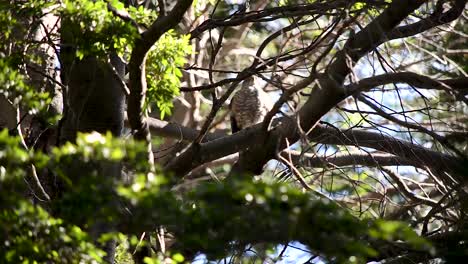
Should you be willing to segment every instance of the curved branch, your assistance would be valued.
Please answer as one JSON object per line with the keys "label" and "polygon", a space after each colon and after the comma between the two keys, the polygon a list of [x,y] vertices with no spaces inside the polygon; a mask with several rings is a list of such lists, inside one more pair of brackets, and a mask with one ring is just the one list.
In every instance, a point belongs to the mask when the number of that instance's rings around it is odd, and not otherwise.
{"label": "curved branch", "polygon": [[464,157],[465,155],[451,144],[448,141],[445,137],[438,134],[432,130],[428,129],[423,126],[416,124],[407,122],[399,119],[381,109],[381,108],[368,100],[363,96],[361,95],[356,98],[372,109],[379,115],[384,118],[397,124],[403,127],[414,129],[419,132],[427,134],[433,138],[441,144],[449,149],[459,156]]}
{"label": "curved branch", "polygon": [[322,2],[307,4],[292,5],[277,7],[237,14],[221,19],[209,19],[205,21],[196,28],[190,32],[191,38],[197,38],[205,31],[219,27],[232,27],[247,23],[269,20],[268,21],[279,19],[285,17],[294,17],[308,15],[314,13],[322,13],[342,7],[346,7],[349,5],[348,1],[339,0],[335,1]]}
{"label": "curved branch", "polygon": [[[315,129],[309,134],[309,139],[322,144],[359,146],[373,149],[394,155],[386,157],[385,156],[373,155],[375,159],[381,166],[408,165],[423,168],[429,168],[436,171],[444,171],[458,175],[466,174],[465,162],[462,159],[449,155],[434,151],[412,143],[378,133],[355,129],[343,131],[338,129],[321,125],[317,125]],[[208,133],[198,148],[187,150],[178,157],[182,161],[173,162],[166,167],[181,176],[187,174],[194,168],[204,163],[212,161],[248,148],[250,145],[257,145],[258,140],[262,138],[262,124],[258,124],[250,128],[241,131],[232,135],[227,135],[223,133]],[[157,135],[190,141],[194,140],[200,131],[185,127],[176,124],[149,118],[149,124],[152,132]],[[358,164],[369,166],[373,166],[371,161],[366,158],[362,159],[355,157]],[[344,157],[338,157],[333,161],[345,165],[346,161]],[[273,121],[276,125],[286,118],[280,118]],[[311,165],[318,165],[316,159]]]}
{"label": "curved branch", "polygon": [[342,131],[337,129],[321,126],[317,126],[309,137],[310,140],[324,144],[343,145],[352,145],[362,147],[366,147],[392,154],[418,164],[418,167],[426,167],[438,171],[443,171],[463,177],[466,177],[467,170],[464,159],[434,151],[412,143],[378,133],[361,130],[350,130]]}
{"label": "curved branch", "polygon": [[307,153],[302,153],[295,151],[289,150],[287,154],[292,156],[293,163],[296,164],[300,163],[303,166],[317,168],[325,167],[330,166],[335,166],[339,167],[344,166],[365,166],[370,167],[393,166],[409,166],[422,167],[420,163],[414,162],[410,160],[393,155],[385,154],[355,154],[357,153],[343,154],[336,155],[329,157],[320,157],[315,154]]}
{"label": "curved branch", "polygon": [[407,185],[403,180],[401,176],[394,172],[388,169],[382,167],[382,168],[379,169],[382,171],[392,179],[396,184],[399,188],[398,188],[404,196],[415,202],[417,202],[425,204],[431,206],[437,206],[437,202],[432,199],[415,194]]}
{"label": "curved branch", "polygon": [[180,22],[185,12],[191,5],[193,0],[179,0],[171,11],[167,16],[161,16],[151,25],[149,29],[141,34],[140,37],[135,40],[135,45],[131,55],[129,65],[130,89],[130,94],[128,98],[128,117],[131,128],[135,132],[134,137],[139,140],[145,140],[148,144],[148,160],[151,165],[153,161],[151,146],[151,138],[149,129],[145,119],[146,119],[146,114],[143,108],[147,89],[145,67],[147,53],[154,44],[165,32],[174,27]]}
{"label": "curved branch", "polygon": [[[285,143],[282,139],[287,137],[290,142],[294,142],[299,139],[300,133],[297,131],[309,131],[313,130],[317,123],[325,114],[339,103],[350,95],[342,86],[346,77],[360,58],[365,55],[379,45],[382,41],[386,39],[386,34],[394,28],[411,13],[426,1],[420,0],[409,1],[403,0],[395,0],[379,16],[358,33],[350,37],[342,50],[338,52],[334,61],[328,66],[325,76],[319,79],[320,86],[313,90],[310,97],[298,112],[298,122],[285,122],[259,141],[263,146],[244,159],[240,159],[234,168],[237,171],[246,171],[255,173],[261,171],[261,167],[270,159],[274,157],[277,151],[285,148]],[[296,123],[300,123],[298,128]]]}
{"label": "curved branch", "polygon": [[[239,160],[234,169],[240,171],[257,172],[269,159],[274,158],[277,152],[285,147],[284,138],[288,138],[289,142],[296,141],[300,136],[299,130],[309,131],[309,137],[325,136],[317,124],[321,117],[351,94],[342,86],[346,77],[360,58],[388,39],[387,35],[410,14],[427,1],[421,0],[408,1],[404,0],[395,0],[374,20],[358,33],[350,37],[342,50],[338,52],[334,61],[327,67],[326,76],[319,79],[320,87],[313,90],[311,96],[299,111],[298,115],[300,128],[292,118],[281,118],[277,127],[268,133],[256,132],[258,126],[247,129],[226,138],[219,139],[199,145],[197,148],[190,148],[166,167],[170,170],[182,175],[188,172],[194,167],[211,160],[219,154],[226,155],[248,147],[255,148],[248,157]],[[362,145],[384,151],[398,156],[416,161],[430,168],[435,168],[465,177],[466,172],[463,162],[451,156],[432,151],[411,143],[374,133],[366,135],[367,131],[358,131],[364,135]],[[355,145],[352,140],[343,140]],[[242,142],[238,139],[243,136]],[[346,134],[347,132],[338,132]]]}
{"label": "curved branch", "polygon": [[[429,17],[409,25],[397,27],[388,34],[388,39],[394,39],[407,37],[415,35],[430,29],[453,21],[459,17],[462,13],[468,0],[456,0],[452,8],[446,12],[442,12],[442,6],[438,7],[435,12]],[[444,1],[440,1],[441,5],[443,5]]]}
{"label": "curved branch", "polygon": [[388,84],[395,83],[406,83],[412,86],[419,88],[428,89],[443,90],[451,92],[459,92],[463,94],[468,93],[468,77],[463,77],[454,79],[438,80],[433,79],[427,76],[411,72],[398,72],[394,73],[390,73],[384,74],[362,79],[355,83],[345,86],[346,90],[353,94],[368,90],[375,87]]}

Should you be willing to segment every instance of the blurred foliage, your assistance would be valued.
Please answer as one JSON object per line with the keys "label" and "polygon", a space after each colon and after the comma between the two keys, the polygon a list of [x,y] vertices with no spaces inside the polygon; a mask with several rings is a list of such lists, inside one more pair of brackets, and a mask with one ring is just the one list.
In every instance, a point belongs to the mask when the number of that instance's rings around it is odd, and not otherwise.
{"label": "blurred foliage", "polygon": [[15,108],[22,107],[29,110],[29,114],[37,114],[38,111],[44,112],[51,100],[47,92],[39,92],[34,89],[26,84],[23,75],[22,75],[10,65],[8,60],[0,57],[0,95],[4,95]]}
{"label": "blurred foliage", "polygon": [[[24,27],[18,27],[19,25],[24,24],[30,22],[36,18],[41,17],[45,9],[49,8],[54,4],[54,1],[40,0],[29,1],[23,0],[7,0],[0,2],[0,28],[2,29],[2,33],[0,36],[1,43],[0,44],[1,49],[4,49],[5,47],[11,39],[13,35],[18,35],[23,34],[29,30],[32,28]],[[20,39],[16,38],[14,42],[20,42],[20,45],[28,40],[25,39]]]}
{"label": "blurred foliage", "polygon": [[[29,201],[20,199],[7,204],[2,203],[0,214],[0,234],[2,234],[2,244],[0,247],[0,263],[101,263],[104,252],[96,247],[90,240],[88,234],[76,226],[70,225],[59,219],[50,216],[42,207],[33,205]],[[2,194],[0,198],[1,199],[6,194]]]}
{"label": "blurred foliage", "polygon": [[[14,108],[21,109],[22,115],[27,114],[32,114],[50,123],[56,121],[56,117],[47,111],[51,100],[51,95],[44,89],[44,83],[37,83],[45,81],[24,74],[31,71],[30,65],[36,66],[44,64],[44,58],[41,56],[30,51],[38,48],[40,44],[24,36],[32,36],[32,32],[41,24],[37,21],[44,15],[43,10],[52,8],[53,2],[36,0],[37,1],[4,1],[0,2],[0,27],[2,30],[0,37],[0,95],[3,95]],[[36,85],[40,87],[32,87],[32,85]]]}
{"label": "blurred foliage", "polygon": [[31,164],[45,167],[48,161],[48,157],[39,152],[35,153],[24,150],[21,146],[19,138],[10,136],[7,130],[2,130],[0,134],[0,235],[2,239],[0,249],[0,263],[101,263],[104,252],[96,248],[89,238],[87,233],[82,231],[79,227],[70,224],[50,215],[43,207],[34,204],[25,196],[26,192],[25,183],[23,179],[30,172],[25,169]]}
{"label": "blurred foliage", "polygon": [[[352,255],[356,261],[375,255],[375,251],[362,238],[367,237],[376,239],[409,241],[415,248],[429,250],[429,245],[404,224],[392,222],[360,220],[336,205],[315,196],[281,184],[233,178],[220,183],[204,183],[186,193],[178,194],[171,190],[168,178],[158,171],[153,178],[137,172],[146,170],[144,163],[145,148],[141,143],[113,138],[110,134],[104,135],[96,133],[78,135],[76,144],[69,143],[53,149],[52,154],[47,156],[22,150],[17,139],[2,131],[0,135],[1,179],[0,183],[2,206],[0,223],[8,245],[5,254],[7,261],[30,257],[40,261],[59,258],[62,263],[76,263],[80,259],[85,262],[102,257],[102,253],[91,245],[87,236],[76,225],[86,229],[101,220],[115,223],[119,232],[130,235],[163,226],[179,239],[173,250],[183,252],[187,250],[205,253],[209,259],[217,259],[227,256],[231,250],[251,244],[262,243],[270,246],[291,241],[298,241],[327,258],[345,262]],[[24,199],[16,199],[20,194],[10,187],[21,182],[21,177],[13,177],[15,169],[34,162],[38,168],[46,168],[57,173],[70,186],[60,199],[52,202],[51,207],[58,218],[52,217],[38,205],[34,205]],[[134,180],[127,184],[98,175],[94,165],[97,161],[113,163],[123,160],[135,173]],[[82,167],[77,173],[80,177],[71,177],[62,173],[66,167],[75,165],[77,160],[90,165]],[[174,258],[182,262],[184,257],[175,253]]]}
{"label": "blurred foliage", "polygon": [[2,29],[2,33],[0,36],[0,40],[4,43],[8,40],[12,33],[14,27],[17,22],[15,18],[13,16],[12,11],[7,3],[2,1],[1,3],[0,1],[0,10],[3,10],[0,14],[0,28]]}

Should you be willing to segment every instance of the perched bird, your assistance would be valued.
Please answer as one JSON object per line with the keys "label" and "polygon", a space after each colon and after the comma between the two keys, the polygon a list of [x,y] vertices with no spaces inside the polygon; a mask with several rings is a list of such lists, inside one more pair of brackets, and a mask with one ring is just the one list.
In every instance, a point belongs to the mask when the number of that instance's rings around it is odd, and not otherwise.
{"label": "perched bird", "polygon": [[231,111],[231,123],[232,133],[238,132],[240,130],[256,124],[262,122],[265,116],[273,106],[273,104],[268,94],[263,91],[258,85],[255,85],[254,77],[250,77],[244,81],[240,90],[236,92],[231,101],[230,107]]}

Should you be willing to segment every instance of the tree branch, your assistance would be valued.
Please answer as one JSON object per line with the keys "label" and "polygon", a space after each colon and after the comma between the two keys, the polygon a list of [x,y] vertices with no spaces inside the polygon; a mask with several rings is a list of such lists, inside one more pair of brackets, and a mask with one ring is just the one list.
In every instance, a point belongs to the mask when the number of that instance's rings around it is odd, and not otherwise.
{"label": "tree branch", "polygon": [[[392,30],[387,36],[389,40],[394,39],[407,37],[415,35],[430,29],[453,21],[459,17],[462,13],[468,0],[456,0],[454,6],[446,12],[442,12],[442,6],[435,11],[432,15],[427,18],[421,20],[412,24],[398,27]],[[444,1],[440,1],[441,5],[443,5]]]}
{"label": "tree branch", "polygon": [[464,159],[434,151],[412,143],[378,133],[361,130],[348,130],[344,131],[322,126],[317,126],[313,132],[309,136],[310,140],[324,144],[343,145],[352,145],[362,147],[366,147],[392,154],[396,156],[418,164],[417,167],[426,167],[436,171],[443,171],[463,177],[466,177],[467,170]]}
{"label": "tree branch", "polygon": [[[317,125],[319,119],[353,92],[344,88],[343,84],[345,79],[359,59],[388,39],[387,35],[410,14],[427,1],[420,0],[410,1],[402,0],[395,0],[379,16],[358,33],[350,37],[342,50],[337,53],[334,61],[329,64],[325,73],[319,80],[320,86],[313,89],[309,98],[297,114],[298,121],[290,117],[281,118],[275,122],[274,129],[264,134],[255,126],[230,136],[201,144],[196,148],[190,148],[166,167],[180,176],[187,173],[193,168],[203,163],[247,148],[255,150],[235,165],[237,171],[256,173],[270,159],[275,157],[276,153],[285,147],[285,137],[291,142],[298,140],[301,135],[300,131],[307,131],[309,139],[323,143],[357,145],[377,149],[418,163],[422,166],[460,176],[466,177],[466,169],[461,160],[452,156],[430,150],[417,145],[380,134],[364,131],[337,131]],[[330,134],[336,137],[331,139]]]}
{"label": "tree branch", "polygon": [[[315,129],[309,135],[310,140],[321,144],[358,146],[373,149],[394,155],[395,156],[381,155],[372,155],[374,160],[354,155],[355,163],[373,167],[376,161],[382,166],[410,165],[421,168],[429,168],[436,171],[444,171],[458,175],[467,174],[463,159],[434,151],[412,143],[378,133],[355,129],[345,131],[321,125],[317,125]],[[209,133],[205,136],[204,140],[197,149],[188,150],[179,156],[182,161],[168,165],[167,168],[176,172],[180,176],[187,174],[194,168],[203,164],[246,149],[252,145],[258,144],[257,140],[262,137],[261,123],[231,135],[227,135],[223,133]],[[199,131],[185,127],[176,124],[149,118],[150,130],[156,135],[190,141],[195,139]],[[330,160],[341,165],[349,164],[349,160],[342,155]],[[310,160],[312,166],[319,166],[320,160]],[[286,118],[273,119],[274,126]]]}
{"label": "tree branch", "polygon": [[319,79],[320,86],[313,89],[310,97],[298,112],[298,118],[299,128],[295,121],[283,122],[282,125],[270,133],[260,141],[265,145],[244,159],[246,160],[239,159],[239,164],[233,167],[238,171],[249,171],[255,173],[259,171],[267,161],[275,156],[275,153],[285,147],[285,142],[283,138],[287,137],[290,142],[298,141],[300,134],[298,131],[312,131],[319,119],[340,102],[349,96],[349,92],[345,90],[342,86],[346,77],[360,58],[378,46],[385,38],[386,34],[399,24],[406,17],[426,1],[419,0],[411,1],[400,0],[392,2],[387,9],[363,29],[356,34],[350,37],[342,50],[338,52],[334,60],[328,67],[324,76]]}
{"label": "tree branch", "polygon": [[330,11],[328,10],[334,10],[341,7],[346,7],[349,5],[348,1],[340,0],[336,1],[321,2],[308,4],[292,5],[277,7],[237,14],[219,19],[209,19],[205,21],[196,28],[190,32],[191,38],[197,38],[204,32],[208,30],[220,27],[234,27],[242,24],[266,20],[270,21],[286,17],[295,17],[309,15],[316,13],[325,13]]}
{"label": "tree branch", "polygon": [[413,192],[406,184],[403,180],[401,176],[400,176],[396,173],[388,169],[382,167],[381,170],[387,175],[396,183],[399,188],[398,188],[404,196],[415,202],[417,202],[425,204],[431,206],[437,206],[437,202],[429,198],[418,195]]}
{"label": "tree branch", "polygon": [[185,12],[191,5],[193,0],[179,0],[171,11],[167,16],[159,16],[149,29],[141,34],[140,37],[135,40],[135,45],[131,55],[129,65],[130,87],[131,90],[128,99],[128,110],[127,110],[129,122],[132,129],[135,132],[134,137],[138,140],[145,140],[148,144],[148,160],[151,166],[153,162],[153,156],[151,146],[151,138],[149,129],[145,119],[147,117],[143,107],[145,100],[147,87],[145,70],[146,56],[150,49],[162,35],[170,29],[176,26],[181,20]]}
{"label": "tree branch", "polygon": [[465,155],[451,144],[450,144],[446,138],[440,135],[435,132],[417,124],[407,122],[399,119],[390,114],[387,113],[378,106],[374,104],[361,95],[357,97],[360,101],[364,103],[372,109],[378,114],[382,117],[399,125],[403,127],[414,129],[422,133],[424,133],[430,136],[436,140],[441,144],[446,147],[452,151],[460,157],[465,157]]}
{"label": "tree branch", "polygon": [[427,89],[444,90],[448,92],[459,92],[464,94],[468,93],[468,77],[462,77],[454,79],[438,80],[433,79],[427,76],[411,72],[398,72],[394,73],[390,73],[384,74],[362,79],[355,83],[345,86],[345,89],[349,91],[349,93],[355,94],[382,85],[394,83],[406,83],[409,85],[419,88]]}
{"label": "tree branch", "polygon": [[[410,160],[393,155],[385,154],[360,154],[356,153],[340,154],[329,157],[321,157],[316,154],[306,153],[301,153],[297,151],[288,150],[287,153],[292,156],[292,160],[294,164],[300,164],[303,166],[317,168],[331,166],[335,167],[348,166],[365,166],[369,167],[392,166],[410,166],[421,167],[421,164]],[[286,155],[284,151],[281,155]]]}

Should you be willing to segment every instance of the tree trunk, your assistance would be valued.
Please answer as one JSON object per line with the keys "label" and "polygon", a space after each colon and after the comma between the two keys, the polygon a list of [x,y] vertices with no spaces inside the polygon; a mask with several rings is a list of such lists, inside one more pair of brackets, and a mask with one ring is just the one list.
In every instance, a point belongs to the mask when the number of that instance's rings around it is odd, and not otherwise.
{"label": "tree trunk", "polygon": [[[110,63],[104,62],[95,57],[86,57],[81,60],[75,59],[75,49],[66,47],[69,43],[62,43],[61,59],[62,63],[62,82],[67,88],[64,94],[64,116],[61,123],[60,136],[60,142],[74,141],[78,132],[87,132],[96,131],[102,133],[110,132],[116,137],[120,137],[123,131],[125,95],[118,76],[123,77],[125,66],[121,59],[115,54],[110,55]],[[102,182],[111,182],[121,177],[121,168],[120,164],[102,162],[96,166],[100,177],[106,177]],[[88,230],[96,241],[102,234],[113,230],[112,224],[99,220]],[[106,262],[114,263],[115,241],[110,241],[102,248],[107,252]],[[81,175],[87,175],[83,171],[86,167],[78,161],[71,166],[69,175],[76,174],[77,168]],[[62,42],[68,37],[62,31]]]}

